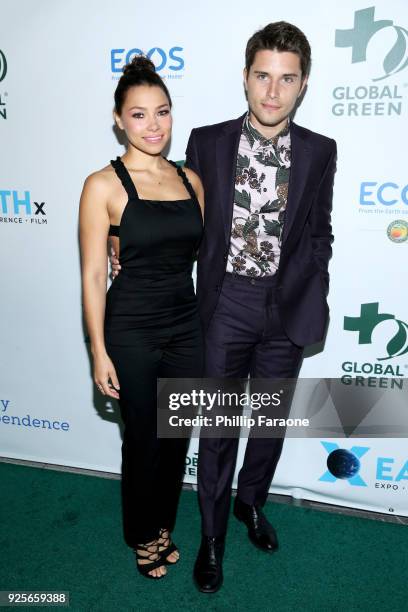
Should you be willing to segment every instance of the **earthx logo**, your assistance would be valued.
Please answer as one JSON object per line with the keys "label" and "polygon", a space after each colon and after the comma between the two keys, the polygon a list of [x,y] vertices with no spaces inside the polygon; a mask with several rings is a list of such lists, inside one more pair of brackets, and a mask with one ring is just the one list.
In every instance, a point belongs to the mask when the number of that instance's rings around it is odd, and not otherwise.
{"label": "earthx logo", "polygon": [[340,479],[347,480],[350,485],[355,486],[368,486],[359,473],[361,466],[360,458],[370,450],[369,447],[353,446],[350,450],[340,448],[337,443],[321,441],[322,445],[328,453],[327,464],[328,469],[319,479],[319,481],[333,483]]}
{"label": "earthx logo", "polygon": [[378,362],[401,356],[408,352],[408,327],[406,323],[401,320],[396,319],[395,315],[387,313],[379,313],[379,302],[362,304],[359,317],[354,317],[344,316],[344,330],[358,332],[358,344],[372,344],[372,336],[376,327],[386,320],[394,320],[398,328],[395,334],[389,341],[386,347],[387,356],[377,357]]}
{"label": "earthx logo", "polygon": [[395,42],[383,60],[383,66],[384,74],[372,79],[374,81],[380,81],[400,72],[408,66],[408,31],[400,26],[394,24],[392,20],[375,20],[374,16],[375,12],[375,7],[371,7],[354,12],[354,28],[345,30],[336,30],[335,41],[335,46],[339,48],[352,48],[352,55],[351,60],[353,64],[366,61],[367,51],[368,44],[375,35],[382,30],[388,28],[392,28],[395,33]]}
{"label": "earthx logo", "polygon": [[[345,481],[352,486],[365,487],[370,486],[391,494],[395,492],[404,493],[408,492],[408,461],[405,457],[401,460],[395,457],[379,456],[372,457],[372,448],[363,446],[353,446],[349,449],[339,447],[337,443],[326,441],[319,441],[327,453],[326,465],[328,469],[319,477],[318,481],[334,485],[340,481]],[[361,474],[363,456],[365,462],[366,458],[370,460],[364,464],[364,479]],[[394,512],[394,508],[390,507],[387,512]]]}
{"label": "earthx logo", "polygon": [[23,192],[15,190],[4,190],[0,189],[0,223],[5,224],[14,224],[47,225],[47,220],[45,208],[45,202],[34,201],[29,190]]}

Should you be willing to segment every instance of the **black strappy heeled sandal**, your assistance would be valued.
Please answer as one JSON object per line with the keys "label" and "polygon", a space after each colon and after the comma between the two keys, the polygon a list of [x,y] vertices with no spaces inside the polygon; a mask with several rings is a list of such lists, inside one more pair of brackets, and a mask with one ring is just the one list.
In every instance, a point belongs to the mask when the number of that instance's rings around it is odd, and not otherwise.
{"label": "black strappy heeled sandal", "polygon": [[[156,543],[144,544],[139,544],[137,549],[134,549],[136,557],[136,564],[139,572],[145,577],[157,580],[163,578],[166,574],[155,576],[148,573],[152,570],[162,566],[166,563],[159,551],[159,544],[157,540]],[[149,561],[145,563],[139,563],[140,560]],[[147,554],[141,554],[141,552],[145,553]]]}
{"label": "black strappy heeled sandal", "polygon": [[[159,533],[158,544],[159,548],[158,553],[162,559],[162,563],[169,565],[174,565],[179,561],[179,557],[177,560],[173,561],[168,560],[168,557],[174,552],[179,552],[177,547],[171,539],[169,530],[165,528],[161,528]],[[167,533],[167,536],[163,535]],[[160,550],[161,547],[164,550]]]}

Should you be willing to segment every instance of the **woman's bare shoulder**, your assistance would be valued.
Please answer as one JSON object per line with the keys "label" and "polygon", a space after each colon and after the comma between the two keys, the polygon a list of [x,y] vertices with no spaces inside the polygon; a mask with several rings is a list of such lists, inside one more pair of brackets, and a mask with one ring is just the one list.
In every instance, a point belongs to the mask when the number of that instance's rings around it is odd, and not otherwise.
{"label": "woman's bare shoulder", "polygon": [[113,183],[115,173],[111,165],[108,165],[90,174],[85,180],[85,185],[91,186],[95,188],[102,187],[106,187]]}
{"label": "woman's bare shoulder", "polygon": [[85,179],[84,186],[84,191],[90,193],[101,196],[103,196],[108,199],[112,193],[116,186],[116,177],[115,172],[111,165],[108,165],[92,173]]}

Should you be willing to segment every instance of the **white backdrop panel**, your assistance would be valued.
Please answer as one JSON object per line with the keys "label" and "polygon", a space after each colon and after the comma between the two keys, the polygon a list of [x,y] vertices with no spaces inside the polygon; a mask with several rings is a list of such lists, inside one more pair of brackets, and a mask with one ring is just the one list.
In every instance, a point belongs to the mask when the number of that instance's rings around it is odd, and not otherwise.
{"label": "white backdrop panel", "polygon": [[[3,0],[0,38],[0,130],[3,157],[0,172],[0,254],[3,264],[0,328],[0,453],[4,456],[116,472],[120,470],[120,430],[118,406],[107,403],[94,392],[82,320],[77,225],[78,203],[84,177],[124,151],[112,129],[113,92],[119,75],[111,69],[120,67],[129,50],[136,48],[149,52],[168,84],[174,101],[174,132],[169,158],[181,161],[191,128],[236,117],[246,109],[241,77],[246,40],[255,30],[269,22],[283,19],[294,23],[307,33],[313,49],[313,66],[306,96],[296,115],[296,122],[337,139],[339,155],[333,217],[335,238],[330,297],[331,320],[324,350],[310,350],[301,370],[302,377],[343,376],[345,364],[390,364],[394,370],[383,376],[389,381],[406,375],[407,354],[380,361],[400,322],[408,321],[406,300],[402,300],[403,272],[408,262],[407,241],[390,241],[386,229],[392,220],[407,220],[406,170],[404,141],[400,136],[406,128],[407,68],[378,80],[385,72],[394,72],[407,61],[408,9],[405,0],[368,2],[355,0],[343,3],[291,0],[280,6],[260,0],[255,9],[243,0],[236,0],[233,5],[212,0],[196,4],[182,0],[176,5],[157,0],[153,19],[151,6],[124,0],[119,9],[106,0],[38,0]],[[408,515],[405,441],[396,439],[286,440],[272,491],[326,502]],[[365,484],[352,484],[344,475],[332,481],[319,480],[327,469],[328,450],[322,443],[331,441],[352,454],[353,447],[366,448],[358,473]],[[377,304],[379,313],[393,314],[393,320],[375,324],[371,344],[359,344],[358,332],[344,330],[344,317],[359,317],[362,305]],[[352,63],[352,47],[335,46],[336,30],[350,30],[355,52],[366,53],[366,60]],[[196,482],[197,442],[193,440],[187,462],[186,481]],[[362,326],[371,322],[362,314]],[[241,443],[238,468],[244,453]]]}

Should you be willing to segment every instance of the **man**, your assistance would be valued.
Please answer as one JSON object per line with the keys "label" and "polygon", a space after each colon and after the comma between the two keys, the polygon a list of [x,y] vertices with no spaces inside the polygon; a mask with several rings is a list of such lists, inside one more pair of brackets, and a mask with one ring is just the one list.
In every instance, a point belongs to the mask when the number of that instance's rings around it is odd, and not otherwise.
{"label": "man", "polygon": [[[332,239],[330,217],[336,154],[336,142],[297,125],[289,119],[305,89],[310,68],[310,46],[304,34],[292,24],[277,22],[268,25],[253,35],[247,43],[244,81],[249,110],[245,115],[234,120],[194,129],[188,142],[186,164],[200,176],[205,190],[205,234],[199,250],[197,270],[197,292],[205,337],[206,378],[295,378],[299,369],[303,347],[323,340],[328,316],[327,295],[329,282],[328,267]],[[222,561],[233,477],[239,439],[200,438],[198,465],[198,493],[202,518],[202,540],[194,571],[196,586],[203,592],[216,592],[222,584]],[[237,495],[234,506],[234,515],[247,526],[249,538],[260,549],[271,552],[278,548],[276,533],[262,512],[283,444],[283,439],[249,438],[242,467],[239,473]]]}

